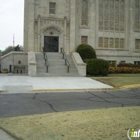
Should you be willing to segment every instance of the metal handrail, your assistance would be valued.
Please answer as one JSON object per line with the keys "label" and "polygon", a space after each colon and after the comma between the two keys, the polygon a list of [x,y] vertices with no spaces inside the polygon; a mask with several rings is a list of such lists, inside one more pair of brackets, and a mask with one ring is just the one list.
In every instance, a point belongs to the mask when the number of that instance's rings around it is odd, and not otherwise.
{"label": "metal handrail", "polygon": [[69,73],[70,69],[70,65],[66,55],[66,53],[65,53],[63,48],[61,48],[61,52],[63,57],[64,60],[65,58],[65,66],[67,66],[67,73]]}
{"label": "metal handrail", "polygon": [[46,71],[48,74],[49,70],[49,65],[47,53],[48,52],[44,52],[44,56],[46,68]]}

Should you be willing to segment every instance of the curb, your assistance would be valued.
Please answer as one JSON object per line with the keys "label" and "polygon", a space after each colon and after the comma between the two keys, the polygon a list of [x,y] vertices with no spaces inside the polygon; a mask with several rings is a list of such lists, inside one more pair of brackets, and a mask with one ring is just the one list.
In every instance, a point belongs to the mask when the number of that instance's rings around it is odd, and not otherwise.
{"label": "curb", "polygon": [[69,92],[69,91],[73,92],[76,91],[74,92],[82,91],[86,91],[101,90],[112,90],[127,89],[140,87],[140,84],[134,84],[132,85],[125,85],[120,87],[106,88],[89,88],[85,89],[87,88],[83,89],[36,89],[29,91],[32,92]]}
{"label": "curb", "polygon": [[[103,90],[114,90],[127,89],[140,87],[140,84],[134,84],[132,85],[125,85],[120,87],[106,88],[90,88],[76,89],[34,89],[29,91],[27,91],[32,93],[37,92],[76,92],[85,91],[89,91],[98,90],[96,91]],[[7,92],[9,91],[1,90],[0,89],[0,93]]]}
{"label": "curb", "polygon": [[31,92],[74,92],[87,91],[100,90],[110,90],[119,89],[117,88],[89,88],[85,89],[37,89],[29,91]]}
{"label": "curb", "polygon": [[126,89],[133,88],[140,87],[140,84],[135,84],[131,85],[126,85],[119,87],[122,89]]}

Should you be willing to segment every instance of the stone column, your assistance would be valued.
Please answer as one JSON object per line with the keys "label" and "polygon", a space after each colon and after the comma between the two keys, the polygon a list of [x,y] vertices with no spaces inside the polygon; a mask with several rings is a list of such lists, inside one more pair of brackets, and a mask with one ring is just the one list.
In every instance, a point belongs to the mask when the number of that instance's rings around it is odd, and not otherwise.
{"label": "stone column", "polygon": [[95,44],[96,40],[95,42],[96,38],[96,31],[98,36],[98,29],[97,31],[95,30],[99,28],[96,28],[96,5],[95,1],[89,1],[89,15],[88,20],[89,18],[89,22],[90,26],[89,24],[90,28],[89,35],[89,40],[88,38],[89,42],[89,43],[93,48],[97,47],[96,42]]}
{"label": "stone column", "polygon": [[134,29],[133,31],[134,24],[134,20],[133,16],[134,18],[133,10],[130,6],[129,12],[130,14],[129,13],[130,17],[130,24],[129,37],[129,50],[130,54],[132,54],[134,50],[134,45],[135,47],[134,42]]}
{"label": "stone column", "polygon": [[34,0],[30,0],[28,3],[28,12],[29,10],[28,17],[29,17],[28,24],[28,52],[31,51],[35,51],[34,48]]}
{"label": "stone column", "polygon": [[64,17],[64,49],[66,53],[68,52],[67,43],[66,45],[67,37],[67,19],[68,18]]}
{"label": "stone column", "polygon": [[28,15],[29,11],[28,13],[29,6],[28,8],[28,0],[25,0],[24,3],[24,46],[23,44],[24,48],[24,52],[28,52],[28,17],[29,19]]}
{"label": "stone column", "polygon": [[70,0],[70,52],[75,52],[76,45],[75,47],[76,43],[75,45],[76,31],[75,33],[76,27],[76,0]]}
{"label": "stone column", "polygon": [[40,28],[41,20],[41,16],[39,14],[38,19],[38,52],[42,52],[41,41],[41,33]]}

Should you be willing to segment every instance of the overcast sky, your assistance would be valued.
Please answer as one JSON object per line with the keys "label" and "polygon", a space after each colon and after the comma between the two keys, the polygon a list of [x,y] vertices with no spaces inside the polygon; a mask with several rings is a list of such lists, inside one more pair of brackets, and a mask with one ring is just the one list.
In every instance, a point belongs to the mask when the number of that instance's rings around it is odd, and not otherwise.
{"label": "overcast sky", "polygon": [[24,4],[24,0],[0,0],[0,50],[4,50],[5,48],[9,46],[13,46],[13,33],[15,36],[15,45],[23,45],[23,26]]}

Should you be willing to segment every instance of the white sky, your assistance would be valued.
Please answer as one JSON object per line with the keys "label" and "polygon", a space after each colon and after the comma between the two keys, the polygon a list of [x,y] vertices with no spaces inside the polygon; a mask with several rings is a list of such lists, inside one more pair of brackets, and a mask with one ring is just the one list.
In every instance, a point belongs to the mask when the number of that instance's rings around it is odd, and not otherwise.
{"label": "white sky", "polygon": [[23,45],[23,25],[24,9],[24,0],[0,0],[0,50],[4,50],[5,48],[9,46],[13,46],[13,33],[15,36],[15,46],[19,44],[19,45]]}

